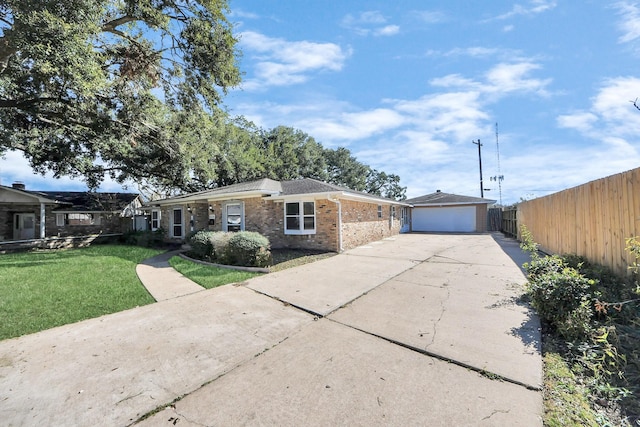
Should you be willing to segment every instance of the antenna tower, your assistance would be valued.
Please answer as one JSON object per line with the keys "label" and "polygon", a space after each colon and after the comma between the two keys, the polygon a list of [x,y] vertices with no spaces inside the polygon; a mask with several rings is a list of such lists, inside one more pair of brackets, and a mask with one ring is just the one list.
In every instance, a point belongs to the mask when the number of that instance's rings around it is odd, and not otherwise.
{"label": "antenna tower", "polygon": [[500,204],[502,207],[502,193],[501,184],[504,179],[504,177],[501,173],[500,162],[499,143],[498,134],[498,124],[496,121],[495,125],[496,147],[497,158],[497,162],[498,176],[494,177],[493,178],[492,180],[498,181],[499,191],[499,196]]}

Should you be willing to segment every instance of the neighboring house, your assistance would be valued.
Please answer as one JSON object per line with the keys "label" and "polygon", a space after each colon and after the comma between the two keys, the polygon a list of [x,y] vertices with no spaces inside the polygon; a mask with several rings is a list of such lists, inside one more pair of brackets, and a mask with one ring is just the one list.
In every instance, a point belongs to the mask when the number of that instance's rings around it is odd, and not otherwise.
{"label": "neighboring house", "polygon": [[134,215],[140,212],[142,202],[138,194],[126,193],[64,192],[40,191],[26,191],[24,184],[14,183],[12,187],[0,186],[0,241],[13,241],[99,234],[119,233],[131,229]]}
{"label": "neighboring house", "polygon": [[168,239],[183,241],[189,232],[205,229],[216,231],[256,231],[270,239],[272,248],[302,248],[335,251],[344,250],[400,233],[403,226],[408,230],[408,204],[356,191],[311,179],[304,179],[280,182],[269,179],[261,179],[150,202],[146,205],[152,230],[163,229]]}
{"label": "neighboring house", "polygon": [[494,204],[495,200],[444,193],[439,190],[434,193],[406,200],[406,202],[412,204],[411,215],[411,231],[434,232],[487,232],[487,216],[488,206]]}

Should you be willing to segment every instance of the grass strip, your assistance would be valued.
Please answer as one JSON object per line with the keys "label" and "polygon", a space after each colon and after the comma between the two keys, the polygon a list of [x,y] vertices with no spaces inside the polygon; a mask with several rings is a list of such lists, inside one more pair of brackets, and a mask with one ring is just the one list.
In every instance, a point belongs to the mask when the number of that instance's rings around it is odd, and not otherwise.
{"label": "grass strip", "polygon": [[169,260],[169,264],[176,270],[191,280],[207,289],[214,288],[226,284],[242,282],[260,274],[252,272],[242,271],[205,265],[186,260],[178,256],[174,256]]}

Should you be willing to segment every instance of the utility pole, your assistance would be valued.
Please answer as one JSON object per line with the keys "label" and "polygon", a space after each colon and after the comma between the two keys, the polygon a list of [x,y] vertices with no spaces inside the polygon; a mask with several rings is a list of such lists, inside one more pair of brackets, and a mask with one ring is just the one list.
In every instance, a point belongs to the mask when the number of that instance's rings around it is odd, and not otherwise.
{"label": "utility pole", "polygon": [[482,145],[479,138],[476,143],[476,141],[472,141],[472,143],[478,146],[479,165],[480,179],[480,190],[481,198],[484,198],[483,178],[482,173],[481,147]]}

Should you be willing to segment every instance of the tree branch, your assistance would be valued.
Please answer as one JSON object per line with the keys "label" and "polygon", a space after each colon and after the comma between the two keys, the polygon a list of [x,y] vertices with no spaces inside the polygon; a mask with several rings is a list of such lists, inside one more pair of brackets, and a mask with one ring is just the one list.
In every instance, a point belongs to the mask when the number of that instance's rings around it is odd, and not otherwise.
{"label": "tree branch", "polygon": [[117,18],[103,24],[102,29],[103,31],[112,32],[119,26],[124,24],[138,20],[138,19],[132,16],[126,15],[125,14],[124,16]]}
{"label": "tree branch", "polygon": [[47,97],[37,98],[22,100],[14,100],[0,99],[0,108],[15,108],[22,109],[42,102],[57,101],[63,101],[59,98]]}

